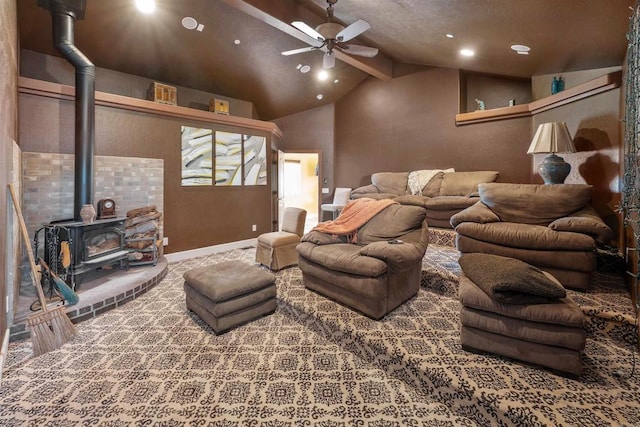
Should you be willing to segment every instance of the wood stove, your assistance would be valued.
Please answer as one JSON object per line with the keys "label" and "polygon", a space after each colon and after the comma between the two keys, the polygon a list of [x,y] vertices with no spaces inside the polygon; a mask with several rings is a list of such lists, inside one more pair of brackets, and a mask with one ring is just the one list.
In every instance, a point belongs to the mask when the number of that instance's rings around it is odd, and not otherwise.
{"label": "wood stove", "polygon": [[125,218],[96,219],[93,223],[70,220],[56,221],[45,226],[45,245],[44,258],[46,262],[56,270],[60,267],[58,259],[52,259],[52,254],[59,254],[59,244],[65,241],[69,242],[71,257],[71,263],[67,272],[69,276],[70,285],[75,285],[79,277],[88,272],[96,270],[104,266],[119,262],[121,268],[128,268],[128,252],[125,248]]}

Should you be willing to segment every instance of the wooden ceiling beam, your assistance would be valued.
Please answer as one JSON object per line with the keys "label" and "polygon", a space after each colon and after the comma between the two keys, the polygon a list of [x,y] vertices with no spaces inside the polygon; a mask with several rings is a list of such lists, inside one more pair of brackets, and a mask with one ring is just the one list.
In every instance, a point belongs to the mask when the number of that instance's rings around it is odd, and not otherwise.
{"label": "wooden ceiling beam", "polygon": [[[308,9],[290,0],[222,0],[227,4],[279,30],[308,44],[314,43],[316,41],[289,24],[294,21],[302,21],[313,27],[326,21],[325,19],[315,14]],[[370,75],[382,80],[388,80],[392,78],[392,62],[390,58],[381,53],[372,58],[368,58],[356,56],[351,56],[336,50],[336,58]]]}

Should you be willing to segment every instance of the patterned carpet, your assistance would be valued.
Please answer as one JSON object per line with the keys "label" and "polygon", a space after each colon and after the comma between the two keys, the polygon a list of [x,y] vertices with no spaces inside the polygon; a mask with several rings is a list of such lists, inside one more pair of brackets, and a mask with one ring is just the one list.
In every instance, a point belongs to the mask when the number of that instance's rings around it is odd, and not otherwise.
{"label": "patterned carpet", "polygon": [[633,310],[620,278],[597,274],[597,291],[586,294],[570,294],[589,312],[588,337],[584,358],[585,370],[579,381],[562,378],[544,369],[495,356],[470,354],[459,348],[458,254],[454,249],[431,245],[424,260],[422,287],[418,295],[380,321],[371,320],[302,287],[300,269],[291,267],[277,274],[278,306],[276,313],[216,337],[207,326],[185,308],[182,273],[196,266],[227,260],[253,261],[254,249],[238,250],[172,264],[166,278],[148,293],[118,309],[78,325],[79,336],[60,349],[32,359],[29,341],[12,344],[0,391],[0,424],[4,426],[127,426],[131,425],[170,426],[549,426],[640,426],[640,375],[631,376],[633,364]]}

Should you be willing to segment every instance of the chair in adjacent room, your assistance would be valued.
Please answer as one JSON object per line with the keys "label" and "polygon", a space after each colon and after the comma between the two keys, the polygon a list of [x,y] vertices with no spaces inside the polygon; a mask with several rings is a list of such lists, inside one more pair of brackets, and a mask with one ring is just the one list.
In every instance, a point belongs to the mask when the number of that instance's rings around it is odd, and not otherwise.
{"label": "chair in adjacent room", "polygon": [[303,209],[292,207],[287,207],[284,211],[281,227],[281,231],[266,233],[260,235],[257,240],[257,244],[255,261],[268,267],[272,270],[279,270],[288,266],[297,265],[298,261],[296,247],[304,233],[304,228],[307,212]]}
{"label": "chair in adjacent room", "polygon": [[[349,200],[352,188],[344,188],[338,187],[335,189],[333,201],[331,204],[322,204],[321,209],[322,213],[327,212],[332,212],[332,219],[335,220]],[[323,220],[323,218],[320,219]]]}

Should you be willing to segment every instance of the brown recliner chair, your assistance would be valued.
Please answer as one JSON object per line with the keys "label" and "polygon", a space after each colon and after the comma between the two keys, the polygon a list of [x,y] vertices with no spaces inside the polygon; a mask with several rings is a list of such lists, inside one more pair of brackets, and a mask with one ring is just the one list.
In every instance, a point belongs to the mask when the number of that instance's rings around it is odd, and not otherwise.
{"label": "brown recliner chair", "polygon": [[[386,208],[372,218],[357,231],[354,243],[349,242],[345,236],[334,236],[316,231],[308,232],[297,247],[298,255],[298,265],[302,272],[304,286],[340,302],[374,319],[379,319],[415,295],[420,287],[422,260],[428,244],[426,216],[425,208],[395,204]],[[389,239],[401,239],[400,243],[390,243]]]}
{"label": "brown recliner chair", "polygon": [[281,231],[266,233],[258,235],[255,261],[268,267],[272,270],[279,270],[283,268],[297,264],[297,256],[296,247],[304,233],[304,229],[307,211],[303,209],[292,207],[287,207],[284,211],[281,227]]}
{"label": "brown recliner chair", "polygon": [[596,267],[596,249],[598,244],[608,244],[612,237],[612,231],[597,214],[590,204],[592,189],[590,185],[574,184],[542,185],[528,184],[486,183],[479,185],[480,201],[452,217],[451,224],[456,232],[456,247],[462,253],[485,253],[520,259],[553,275],[567,288],[584,290],[589,287],[592,273]]}

